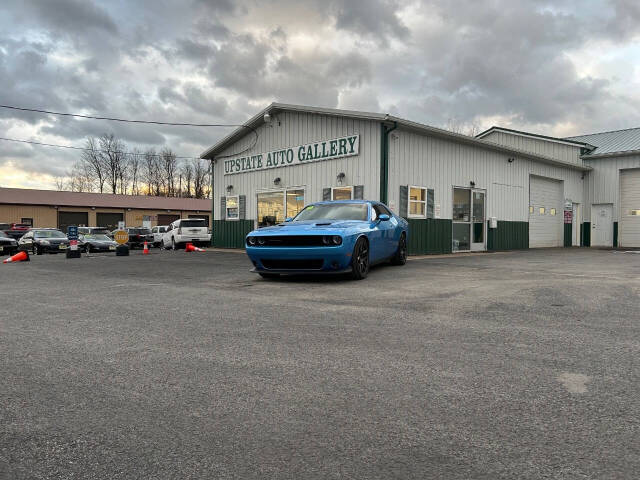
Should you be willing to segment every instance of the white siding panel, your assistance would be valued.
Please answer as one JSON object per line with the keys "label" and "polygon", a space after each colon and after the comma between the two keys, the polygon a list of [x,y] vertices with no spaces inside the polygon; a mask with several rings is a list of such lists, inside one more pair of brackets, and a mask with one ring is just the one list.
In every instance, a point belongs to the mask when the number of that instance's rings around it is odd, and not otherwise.
{"label": "white siding panel", "polygon": [[632,211],[638,211],[640,214],[640,169],[622,170],[620,174],[620,179],[621,199],[620,204],[619,245],[623,247],[640,247],[640,215],[631,215]]}
{"label": "white siding panel", "polygon": [[[530,176],[530,205],[534,206],[534,211],[529,218],[529,245],[531,248],[542,247],[558,247],[563,246],[564,235],[563,226],[563,183],[556,180],[534,176]],[[544,214],[540,214],[540,208],[544,208]]]}
{"label": "white siding panel", "polygon": [[516,221],[529,221],[529,176],[533,175],[555,179],[564,182],[564,195],[577,203],[583,203],[583,182],[581,178],[581,172],[517,157],[510,164],[507,160],[510,155],[399,129],[394,131],[390,140],[389,203],[394,207],[398,205],[399,185],[416,185],[435,189],[435,205],[440,205],[441,218],[452,218],[452,186],[469,186],[471,181],[475,182],[475,188],[487,190],[487,217],[496,216],[499,220]]}
{"label": "white siding panel", "polygon": [[[256,219],[256,191],[275,190],[280,188],[297,187],[305,187],[305,204],[322,200],[322,189],[326,187],[338,186],[337,177],[339,173],[345,173],[344,185],[364,185],[364,196],[368,199],[379,199],[380,143],[380,123],[373,121],[352,119],[343,117],[293,112],[279,112],[273,116],[270,124],[257,127],[258,141],[254,146],[255,138],[254,134],[248,134],[223,152],[218,157],[243,152],[232,157],[247,156],[353,134],[360,134],[359,155],[345,158],[313,162],[308,164],[283,167],[224,176],[224,160],[216,161],[214,174],[215,218],[220,219],[220,196],[226,194],[226,186],[232,185],[234,194],[247,195],[247,219]],[[273,180],[277,177],[281,178],[280,186],[276,187]]]}

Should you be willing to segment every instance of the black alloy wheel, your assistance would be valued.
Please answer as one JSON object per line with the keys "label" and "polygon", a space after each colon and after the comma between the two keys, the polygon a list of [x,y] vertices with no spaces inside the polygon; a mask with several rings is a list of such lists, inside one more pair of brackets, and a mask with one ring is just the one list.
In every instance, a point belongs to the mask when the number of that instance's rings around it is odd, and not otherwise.
{"label": "black alloy wheel", "polygon": [[369,247],[368,242],[363,236],[357,240],[352,257],[352,270],[351,275],[354,280],[363,280],[368,274],[370,265],[369,260]]}
{"label": "black alloy wheel", "polygon": [[406,234],[402,233],[398,243],[398,247],[391,261],[392,265],[402,265],[406,264],[407,256]]}

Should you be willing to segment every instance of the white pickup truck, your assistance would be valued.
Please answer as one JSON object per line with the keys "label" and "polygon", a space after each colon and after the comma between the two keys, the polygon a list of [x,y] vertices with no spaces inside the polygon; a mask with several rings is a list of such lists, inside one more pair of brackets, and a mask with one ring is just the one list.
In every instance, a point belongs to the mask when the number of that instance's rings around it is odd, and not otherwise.
{"label": "white pickup truck", "polygon": [[161,247],[174,249],[184,247],[187,243],[191,243],[195,245],[209,246],[211,238],[205,219],[199,218],[177,219],[167,227],[167,231],[162,236]]}
{"label": "white pickup truck", "polygon": [[169,226],[157,226],[152,228],[153,240],[153,246],[155,247],[159,247],[162,243],[164,232],[165,234]]}

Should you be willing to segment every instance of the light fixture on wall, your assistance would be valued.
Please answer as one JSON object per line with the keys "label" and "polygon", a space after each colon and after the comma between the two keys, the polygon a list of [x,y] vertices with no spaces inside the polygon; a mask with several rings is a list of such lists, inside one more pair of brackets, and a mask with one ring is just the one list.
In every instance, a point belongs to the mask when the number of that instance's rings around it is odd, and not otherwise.
{"label": "light fixture on wall", "polygon": [[514,162],[514,158],[513,157],[509,157],[507,160],[508,163],[512,163]]}
{"label": "light fixture on wall", "polygon": [[339,185],[343,185],[342,184],[346,176],[344,172],[342,172],[338,174],[337,177],[336,176]]}
{"label": "light fixture on wall", "polygon": [[228,185],[226,188],[226,190],[228,194],[232,192],[233,189],[233,185]]}
{"label": "light fixture on wall", "polygon": [[91,210],[96,210],[96,207],[91,207]]}
{"label": "light fixture on wall", "polygon": [[281,178],[280,177],[276,177],[274,180],[274,184],[276,185],[280,185],[281,182]]}
{"label": "light fixture on wall", "polygon": [[127,211],[131,211],[131,208],[127,208]]}
{"label": "light fixture on wall", "polygon": [[475,187],[475,185],[476,185],[474,181],[470,181],[470,185],[471,187]]}

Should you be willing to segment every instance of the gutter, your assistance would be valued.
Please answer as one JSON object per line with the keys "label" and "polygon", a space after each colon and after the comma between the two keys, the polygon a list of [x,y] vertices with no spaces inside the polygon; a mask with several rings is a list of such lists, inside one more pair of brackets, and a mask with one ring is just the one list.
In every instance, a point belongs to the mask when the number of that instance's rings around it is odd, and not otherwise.
{"label": "gutter", "polygon": [[398,122],[393,120],[393,126],[389,128],[384,122],[381,122],[381,148],[380,171],[380,201],[386,205],[388,202],[389,168],[389,134],[398,127]]}
{"label": "gutter", "polygon": [[598,154],[589,154],[579,157],[584,160],[599,159],[611,158],[616,157],[638,155],[640,155],[640,149],[634,149],[636,150],[631,150],[614,152]]}

